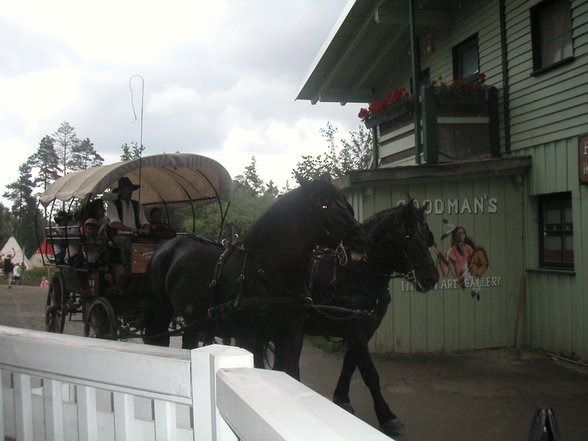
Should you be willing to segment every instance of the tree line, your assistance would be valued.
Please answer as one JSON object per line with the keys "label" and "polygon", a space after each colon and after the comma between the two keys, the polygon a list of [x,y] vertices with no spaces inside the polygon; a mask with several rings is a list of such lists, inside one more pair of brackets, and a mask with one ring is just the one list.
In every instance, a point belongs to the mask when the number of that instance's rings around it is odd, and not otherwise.
{"label": "tree line", "polygon": [[[68,122],[63,122],[55,132],[42,138],[37,149],[19,168],[19,176],[15,181],[7,185],[3,197],[11,202],[11,207],[6,207],[0,202],[0,246],[11,236],[15,237],[27,255],[35,251],[43,237],[47,214],[38,203],[39,196],[55,180],[67,174],[103,164],[104,159],[96,150],[89,138],[80,139],[75,130]],[[321,133],[326,143],[326,150],[316,155],[303,156],[292,170],[293,183],[297,175],[309,179],[315,179],[327,173],[334,178],[344,175],[349,171],[368,168],[371,160],[371,134],[362,125],[355,131],[349,132],[347,137],[338,138],[338,129],[328,123]],[[259,175],[256,168],[256,160],[253,155],[250,163],[233,180],[233,196],[226,222],[234,233],[244,234],[250,226],[280,195],[291,189],[289,182],[280,190],[273,181],[265,182]],[[213,238],[218,238],[219,215],[218,208],[213,204],[196,209],[195,232]],[[176,228],[191,232],[193,216],[191,208],[185,208],[174,212]],[[145,148],[132,142],[122,144],[120,159],[126,161],[140,157]]]}

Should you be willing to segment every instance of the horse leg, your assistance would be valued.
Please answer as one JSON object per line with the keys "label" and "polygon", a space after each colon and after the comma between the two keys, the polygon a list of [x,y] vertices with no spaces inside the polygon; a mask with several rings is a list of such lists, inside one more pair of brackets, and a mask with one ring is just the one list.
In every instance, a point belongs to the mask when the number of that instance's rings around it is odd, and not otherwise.
{"label": "horse leg", "polygon": [[199,331],[193,328],[192,329],[184,330],[182,333],[182,349],[193,349],[197,347],[198,343]]}
{"label": "horse leg", "polygon": [[379,375],[376,369],[368,349],[367,339],[360,339],[350,342],[350,350],[355,351],[355,359],[361,375],[364,382],[370,391],[374,404],[374,409],[381,428],[387,435],[392,435],[396,434],[405,426],[399,422],[396,416],[390,409],[381,392]]}
{"label": "horse leg", "polygon": [[163,346],[170,346],[170,337],[168,333],[168,328],[173,312],[168,308],[154,308],[147,312],[144,319],[145,331],[143,338],[144,343],[152,345]]}
{"label": "horse leg", "polygon": [[346,351],[344,356],[342,369],[333,396],[333,402],[354,415],[355,412],[350,403],[349,393],[351,380],[357,365],[355,358],[354,352],[348,348]]}
{"label": "horse leg", "polygon": [[303,343],[303,335],[301,327],[299,333],[289,333],[282,335],[274,341],[275,347],[275,357],[273,369],[283,371],[298,381],[300,380],[300,373],[299,364]]}
{"label": "horse leg", "polygon": [[254,332],[243,335],[240,332],[235,339],[236,346],[243,348],[252,353],[254,357],[254,367],[262,369],[265,367],[264,362],[265,347],[264,344],[259,342]]}

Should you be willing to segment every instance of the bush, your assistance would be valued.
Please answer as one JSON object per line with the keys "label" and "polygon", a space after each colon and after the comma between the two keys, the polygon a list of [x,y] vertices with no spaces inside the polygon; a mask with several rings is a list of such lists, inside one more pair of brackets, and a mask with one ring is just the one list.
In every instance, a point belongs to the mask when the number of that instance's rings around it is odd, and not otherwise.
{"label": "bush", "polygon": [[24,285],[32,285],[39,286],[43,275],[50,281],[53,276],[57,271],[57,268],[53,267],[45,267],[43,268],[36,268],[28,269],[23,272],[22,279]]}

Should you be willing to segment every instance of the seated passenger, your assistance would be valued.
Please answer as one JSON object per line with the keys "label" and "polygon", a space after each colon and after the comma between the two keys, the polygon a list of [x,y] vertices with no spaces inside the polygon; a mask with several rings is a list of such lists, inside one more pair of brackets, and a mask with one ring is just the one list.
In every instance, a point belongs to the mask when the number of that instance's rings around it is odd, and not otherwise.
{"label": "seated passenger", "polygon": [[163,215],[162,210],[158,207],[153,207],[150,212],[149,222],[150,235],[156,238],[169,238],[174,237],[176,233],[171,227],[171,226],[163,221]]}
{"label": "seated passenger", "polygon": [[94,199],[83,207],[80,211],[79,214],[80,225],[84,226],[83,225],[85,220],[89,218],[94,218],[98,223],[101,227],[106,221],[105,215],[106,213],[106,208],[102,199]]}
{"label": "seated passenger", "polygon": [[[65,262],[67,243],[63,238],[66,234],[65,228],[73,222],[73,216],[65,211],[60,211],[54,216],[54,220],[58,227],[52,227],[49,233],[50,238],[54,251],[55,261],[58,265],[66,263]],[[55,235],[61,238],[54,238]]]}
{"label": "seated passenger", "polygon": [[128,177],[119,178],[117,187],[111,191],[118,194],[118,199],[110,203],[106,213],[112,229],[116,230],[116,234],[113,239],[114,244],[120,249],[121,262],[125,271],[129,271],[131,262],[131,235],[136,234],[145,235],[149,233],[149,225],[142,207],[138,201],[131,199],[133,191],[139,188],[139,185],[135,185]]}
{"label": "seated passenger", "polygon": [[99,224],[97,220],[93,218],[88,218],[84,223],[82,230],[82,239],[84,255],[87,262],[92,264],[97,262],[104,249],[104,242],[99,233]]}

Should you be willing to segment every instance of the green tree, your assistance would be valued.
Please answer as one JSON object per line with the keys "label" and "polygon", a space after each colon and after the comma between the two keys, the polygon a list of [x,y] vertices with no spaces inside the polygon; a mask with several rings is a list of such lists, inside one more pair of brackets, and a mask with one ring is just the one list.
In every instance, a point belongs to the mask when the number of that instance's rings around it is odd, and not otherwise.
{"label": "green tree", "polygon": [[131,142],[130,145],[126,143],[122,144],[121,147],[122,153],[120,157],[122,161],[127,161],[137,159],[140,157],[145,148],[143,145],[139,147],[137,142]]}
{"label": "green tree", "polygon": [[235,185],[250,191],[252,195],[259,195],[263,194],[264,182],[259,176],[256,169],[256,160],[254,156],[252,156],[251,161],[249,165],[245,167],[244,174],[235,176]]}
{"label": "green tree", "polygon": [[80,142],[74,128],[65,120],[52,136],[54,140],[56,152],[59,158],[59,170],[61,175],[64,176],[69,172],[74,171],[72,160],[72,151]]}
{"label": "green tree", "polygon": [[36,201],[33,195],[34,185],[31,173],[31,166],[28,161],[19,167],[19,178],[14,182],[6,186],[7,190],[3,196],[12,202],[11,213],[12,211],[12,229],[15,237],[25,252],[33,252],[38,246],[37,236],[36,231],[42,231],[42,225],[40,224],[35,229],[35,222],[41,222],[42,217],[38,212],[36,206]]}
{"label": "green tree", "polygon": [[13,234],[12,224],[13,225],[11,214],[10,210],[1,203],[0,204],[0,245],[5,243]]}
{"label": "green tree", "polygon": [[371,133],[362,125],[359,126],[358,131],[353,131],[349,132],[348,138],[340,138],[338,144],[336,138],[338,129],[327,122],[327,128],[321,129],[321,133],[327,142],[327,148],[325,152],[315,156],[313,155],[303,156],[301,161],[296,164],[296,168],[291,172],[294,177],[298,175],[308,179],[316,179],[327,173],[334,177],[340,177],[352,170],[360,170],[368,168],[372,159],[372,140]]}
{"label": "green tree", "polygon": [[59,177],[59,157],[58,157],[54,147],[54,140],[49,136],[44,136],[41,140],[37,150],[28,160],[29,164],[38,170],[37,176],[33,181],[35,187],[40,187],[44,190],[55,180]]}
{"label": "green tree", "polygon": [[70,168],[73,170],[85,170],[89,168],[102,165],[104,161],[103,157],[94,149],[94,144],[87,138],[73,145],[71,149],[71,153]]}
{"label": "green tree", "polygon": [[[255,221],[273,204],[278,195],[278,190],[272,181],[267,184],[259,177],[256,168],[256,162],[253,156],[251,163],[247,166],[242,174],[236,176],[233,182],[233,194],[230,207],[225,225],[231,225],[233,231],[243,236]],[[210,204],[196,209],[195,233],[217,240],[219,234],[220,212],[217,204]],[[192,231],[192,219],[191,210],[184,208],[182,212],[183,218],[181,226],[184,231]]]}

